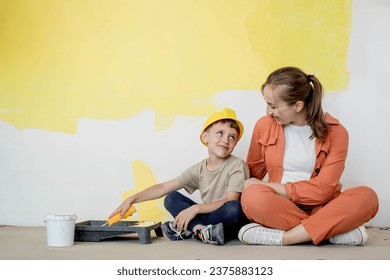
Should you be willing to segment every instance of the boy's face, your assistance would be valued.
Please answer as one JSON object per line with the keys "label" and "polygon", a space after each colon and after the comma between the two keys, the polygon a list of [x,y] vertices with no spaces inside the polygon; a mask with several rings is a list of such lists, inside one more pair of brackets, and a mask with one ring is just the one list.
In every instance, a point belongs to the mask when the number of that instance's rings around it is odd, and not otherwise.
{"label": "boy's face", "polygon": [[204,142],[207,143],[209,153],[209,157],[213,155],[219,158],[227,158],[233,151],[237,143],[238,139],[238,134],[237,130],[229,126],[229,124],[225,122],[217,122],[213,124],[208,128],[204,131],[202,137]]}

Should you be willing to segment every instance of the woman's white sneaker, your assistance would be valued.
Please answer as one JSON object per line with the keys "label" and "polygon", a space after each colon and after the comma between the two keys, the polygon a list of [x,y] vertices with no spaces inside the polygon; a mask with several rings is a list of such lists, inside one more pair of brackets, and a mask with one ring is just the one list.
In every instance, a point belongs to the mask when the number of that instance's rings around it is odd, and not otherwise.
{"label": "woman's white sneaker", "polygon": [[258,245],[265,245],[282,246],[282,240],[284,231],[283,230],[268,228],[256,223],[251,223],[242,227],[238,233],[238,237],[241,242],[245,244]]}
{"label": "woman's white sneaker", "polygon": [[351,245],[356,246],[363,245],[367,242],[368,238],[368,234],[364,226],[361,226],[351,231],[341,234],[339,234],[333,237],[329,238],[329,242],[333,244],[342,245]]}

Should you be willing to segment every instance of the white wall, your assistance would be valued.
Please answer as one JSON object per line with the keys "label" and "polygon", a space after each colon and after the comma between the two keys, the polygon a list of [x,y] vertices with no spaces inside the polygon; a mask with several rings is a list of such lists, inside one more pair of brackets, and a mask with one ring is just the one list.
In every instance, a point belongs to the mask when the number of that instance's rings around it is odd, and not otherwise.
{"label": "white wall", "polygon": [[[20,130],[0,120],[0,224],[19,225],[43,225],[43,217],[45,213],[56,212],[71,212],[77,214],[79,220],[104,219],[119,204],[122,193],[133,186],[133,175],[131,171],[132,160],[143,160],[150,166],[159,181],[167,180],[176,176],[187,167],[207,156],[205,149],[199,140],[198,135],[205,119],[176,116],[174,127],[159,132],[154,129],[154,112],[144,111],[130,119],[115,121],[104,121],[80,119],[77,135],[72,135],[44,131],[37,129],[28,129]],[[390,189],[387,185],[387,175],[389,171],[390,154],[387,145],[390,135],[389,93],[387,84],[390,77],[390,1],[353,1],[353,14],[352,31],[348,65],[350,73],[350,84],[347,90],[335,93],[328,92],[325,97],[325,108],[346,126],[350,134],[350,147],[347,165],[342,181],[346,188],[359,185],[368,185],[375,189],[380,199],[380,211],[369,224],[375,226],[390,226]],[[215,101],[220,108],[228,106],[236,109],[238,117],[242,120],[246,128],[245,134],[235,150],[235,155],[245,158],[253,124],[265,111],[265,107],[258,91],[241,91],[231,90],[215,94]]]}

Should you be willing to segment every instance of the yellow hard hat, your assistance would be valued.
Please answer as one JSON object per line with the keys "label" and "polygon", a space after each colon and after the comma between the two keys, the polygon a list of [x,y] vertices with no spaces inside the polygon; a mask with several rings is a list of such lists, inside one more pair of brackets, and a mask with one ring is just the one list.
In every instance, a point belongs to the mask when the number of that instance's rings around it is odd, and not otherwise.
{"label": "yellow hard hat", "polygon": [[239,133],[237,141],[239,141],[242,136],[244,131],[244,127],[242,123],[236,118],[236,112],[233,110],[229,108],[223,108],[222,111],[217,112],[210,115],[208,119],[206,121],[203,127],[200,135],[200,139],[203,144],[207,146],[207,143],[203,142],[202,137],[202,135],[205,129],[212,124],[220,120],[227,119],[235,120],[239,128]]}

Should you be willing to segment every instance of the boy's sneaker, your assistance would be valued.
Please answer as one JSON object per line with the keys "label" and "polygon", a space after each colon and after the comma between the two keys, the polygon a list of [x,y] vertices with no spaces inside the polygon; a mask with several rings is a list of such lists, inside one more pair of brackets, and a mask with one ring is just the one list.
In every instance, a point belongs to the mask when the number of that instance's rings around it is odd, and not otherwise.
{"label": "boy's sneaker", "polygon": [[204,226],[200,229],[197,230],[194,236],[196,239],[200,240],[204,243],[207,244],[224,245],[224,234],[223,225],[224,224],[220,223],[216,225],[211,225]]}
{"label": "boy's sneaker", "polygon": [[169,238],[170,240],[175,241],[180,240],[187,239],[191,238],[193,234],[191,231],[185,230],[180,231],[176,229],[176,228],[173,223],[173,221],[166,221],[162,226],[162,230],[165,236]]}
{"label": "boy's sneaker", "polygon": [[363,245],[367,242],[368,238],[368,234],[364,226],[361,226],[351,231],[341,234],[339,234],[330,238],[329,237],[329,242],[334,244],[341,245],[352,245],[356,246]]}
{"label": "boy's sneaker", "polygon": [[282,246],[283,230],[275,229],[268,228],[256,223],[251,223],[242,227],[238,233],[238,237],[241,242],[245,244],[258,245],[273,245]]}

